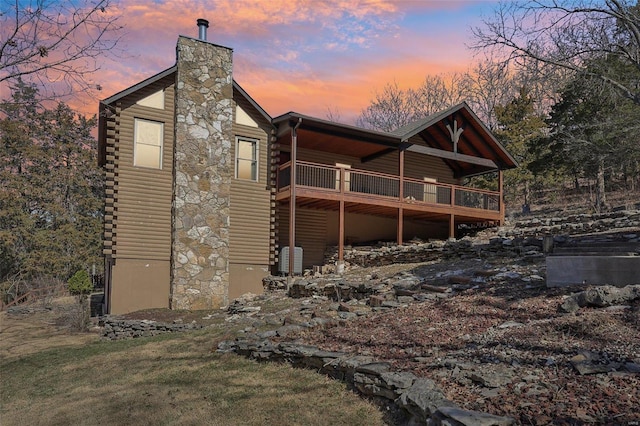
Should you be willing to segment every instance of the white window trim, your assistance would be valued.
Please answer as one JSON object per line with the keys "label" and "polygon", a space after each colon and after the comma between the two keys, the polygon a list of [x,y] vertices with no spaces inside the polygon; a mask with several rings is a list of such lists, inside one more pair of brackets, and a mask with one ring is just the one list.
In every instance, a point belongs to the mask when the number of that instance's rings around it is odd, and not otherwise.
{"label": "white window trim", "polygon": [[[234,170],[234,174],[235,178],[240,180],[254,182],[259,182],[259,175],[260,171],[259,166],[259,158],[260,153],[259,146],[259,139],[251,138],[250,137],[236,136],[235,147]],[[249,142],[255,144],[255,152],[256,174],[255,179],[251,179],[241,178],[238,175],[239,169],[238,165],[239,145],[240,141]]]}
{"label": "white window trim", "polygon": [[[133,133],[134,150],[133,163],[134,167],[156,170],[162,170],[163,168],[164,139],[165,134],[164,129],[164,123],[159,121],[151,120],[143,118],[134,117],[134,135]],[[161,126],[160,133],[161,131],[160,138],[161,136],[160,144],[159,163],[159,167],[153,167],[142,165],[137,165],[137,149],[139,142],[137,141],[138,125],[137,123],[141,121],[157,124]]]}

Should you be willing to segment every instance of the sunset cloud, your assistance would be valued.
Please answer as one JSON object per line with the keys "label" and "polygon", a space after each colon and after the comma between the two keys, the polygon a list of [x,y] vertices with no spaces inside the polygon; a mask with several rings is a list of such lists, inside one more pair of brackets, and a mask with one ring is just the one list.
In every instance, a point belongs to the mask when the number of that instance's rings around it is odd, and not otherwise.
{"label": "sunset cloud", "polygon": [[[420,84],[427,75],[467,70],[472,62],[472,54],[465,47],[470,35],[469,26],[480,24],[480,15],[491,11],[493,3],[488,1],[336,0],[300,0],[295,2],[271,0],[175,0],[122,0],[112,13],[119,13],[125,29],[120,47],[122,51],[115,60],[106,59],[92,80],[103,88],[98,97],[105,98],[174,64],[177,35],[197,36],[196,18],[209,19],[208,40],[234,49],[234,77],[265,110],[273,116],[292,110],[322,118],[326,116],[328,108],[339,112],[342,120],[353,123],[362,109],[368,105],[375,92],[394,80],[403,88],[414,87]],[[97,98],[73,100],[73,105],[88,114],[97,111]]]}

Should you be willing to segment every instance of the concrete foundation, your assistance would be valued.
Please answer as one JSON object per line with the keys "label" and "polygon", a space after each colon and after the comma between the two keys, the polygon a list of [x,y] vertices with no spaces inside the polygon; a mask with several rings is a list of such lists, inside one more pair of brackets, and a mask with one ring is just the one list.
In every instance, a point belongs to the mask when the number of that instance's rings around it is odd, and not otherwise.
{"label": "concrete foundation", "polygon": [[559,287],[575,285],[611,285],[622,287],[627,285],[640,284],[640,256],[617,256],[597,255],[577,256],[566,255],[564,256],[550,256],[546,257],[547,281],[547,287]]}

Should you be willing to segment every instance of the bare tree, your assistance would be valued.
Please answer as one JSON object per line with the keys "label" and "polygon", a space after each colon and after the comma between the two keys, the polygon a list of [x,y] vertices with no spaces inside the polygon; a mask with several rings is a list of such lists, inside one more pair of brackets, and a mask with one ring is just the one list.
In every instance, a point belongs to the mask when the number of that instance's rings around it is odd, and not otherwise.
{"label": "bare tree", "polygon": [[48,98],[59,97],[81,92],[100,90],[100,87],[92,82],[91,77],[100,67],[100,60],[111,54],[119,41],[121,27],[118,22],[119,16],[113,9],[111,0],[88,0],[68,1],[46,0],[3,0],[0,4],[0,84],[19,79],[39,85],[41,96]]}
{"label": "bare tree", "polygon": [[[522,65],[531,60],[549,66],[582,73],[614,88],[625,97],[640,105],[640,83],[636,77],[640,71],[640,7],[631,0],[531,0],[527,1],[503,1],[497,7],[492,18],[485,20],[482,27],[473,28],[475,41],[472,48],[490,50],[496,49],[505,56],[506,60]],[[596,68],[589,66],[593,61],[605,57],[615,60],[626,67],[626,71],[620,72],[620,67],[608,67]]]}
{"label": "bare tree", "polygon": [[467,81],[466,87],[467,91],[466,99],[468,103],[474,111],[484,122],[491,129],[495,129],[497,125],[497,120],[495,110],[496,106],[504,105],[511,101],[518,92],[516,80],[512,75],[507,64],[495,62],[489,59],[485,59],[475,63],[470,71],[465,74]]}
{"label": "bare tree", "polygon": [[420,86],[414,90],[410,90],[410,94],[415,107],[414,109],[417,116],[424,117],[434,114],[461,102],[468,97],[469,88],[468,85],[469,81],[466,74],[455,73],[445,75],[441,74],[435,75],[428,75]]}
{"label": "bare tree", "polygon": [[427,75],[421,85],[415,89],[411,88],[404,90],[399,88],[397,82],[389,83],[385,85],[381,92],[375,92],[374,97],[369,106],[364,109],[357,120],[358,126],[384,131],[392,131],[406,124],[441,111],[466,99],[468,94],[468,79],[465,74],[455,73],[448,75],[441,74],[435,75]]}
{"label": "bare tree", "polygon": [[342,118],[341,113],[338,107],[327,106],[326,109],[326,119],[332,122],[340,123]]}
{"label": "bare tree", "polygon": [[399,88],[398,84],[395,80],[393,83],[387,83],[383,88],[381,92],[375,91],[374,97],[369,106],[362,111],[356,122],[357,125],[366,128],[389,132],[394,130],[412,121],[416,118],[414,103],[411,97],[411,92]]}

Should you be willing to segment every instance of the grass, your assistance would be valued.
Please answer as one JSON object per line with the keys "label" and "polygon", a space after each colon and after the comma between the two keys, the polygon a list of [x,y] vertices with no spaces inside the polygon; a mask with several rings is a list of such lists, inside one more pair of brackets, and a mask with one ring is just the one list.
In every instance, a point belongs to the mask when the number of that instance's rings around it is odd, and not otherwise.
{"label": "grass", "polygon": [[113,342],[106,342],[80,334],[75,341],[68,334],[65,345],[57,345],[55,335],[51,340],[51,347],[44,347],[41,328],[52,327],[45,322],[41,327],[27,327],[39,343],[33,347],[15,344],[8,340],[19,339],[28,343],[30,333],[6,333],[19,325],[15,321],[30,321],[24,318],[13,320],[3,313],[0,319],[1,331],[0,362],[0,425],[121,425],[125,424],[188,425],[383,425],[383,414],[375,407],[348,391],[344,385],[310,371],[293,369],[285,365],[261,364],[230,354],[222,355],[215,352],[216,345],[226,330],[213,328],[195,332]]}

